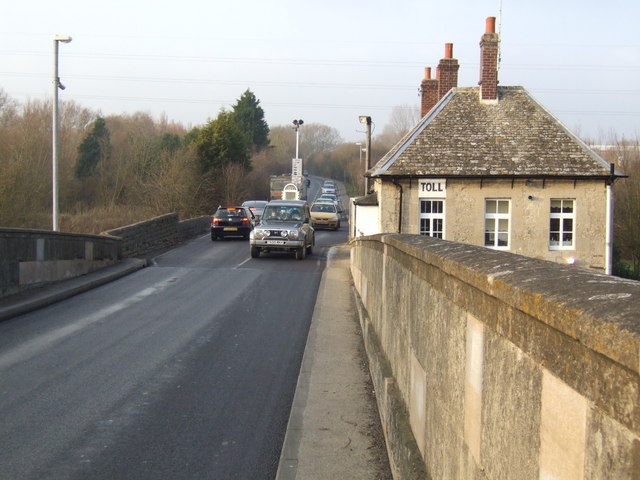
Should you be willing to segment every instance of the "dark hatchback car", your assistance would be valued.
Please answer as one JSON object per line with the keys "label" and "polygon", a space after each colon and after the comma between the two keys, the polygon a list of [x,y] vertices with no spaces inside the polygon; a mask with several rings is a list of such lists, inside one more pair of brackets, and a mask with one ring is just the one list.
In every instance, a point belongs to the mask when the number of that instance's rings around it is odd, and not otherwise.
{"label": "dark hatchback car", "polygon": [[242,207],[248,207],[251,212],[253,213],[255,222],[256,224],[259,223],[261,217],[264,209],[268,202],[260,200],[249,200],[242,203]]}
{"label": "dark hatchback car", "polygon": [[211,241],[218,239],[228,237],[242,237],[248,240],[250,233],[254,227],[254,218],[249,208],[240,206],[230,206],[226,207],[219,207],[212,218],[211,229]]}

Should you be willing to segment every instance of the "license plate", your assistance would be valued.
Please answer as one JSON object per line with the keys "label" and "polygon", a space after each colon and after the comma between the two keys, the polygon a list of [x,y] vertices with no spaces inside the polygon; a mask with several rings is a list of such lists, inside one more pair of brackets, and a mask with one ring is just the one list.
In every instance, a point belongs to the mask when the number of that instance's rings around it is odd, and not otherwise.
{"label": "license plate", "polygon": [[224,231],[236,231],[238,230],[237,227],[226,227],[225,226]]}
{"label": "license plate", "polygon": [[268,240],[266,243],[269,245],[285,245],[286,243],[286,241],[280,240]]}

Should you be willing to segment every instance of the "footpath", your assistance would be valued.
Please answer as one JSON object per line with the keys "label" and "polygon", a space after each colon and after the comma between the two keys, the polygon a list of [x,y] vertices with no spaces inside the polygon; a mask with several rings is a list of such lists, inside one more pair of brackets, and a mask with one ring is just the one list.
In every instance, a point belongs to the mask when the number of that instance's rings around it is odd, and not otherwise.
{"label": "footpath", "polygon": [[330,250],[327,266],[323,274],[314,311],[278,469],[276,480],[379,479],[392,479],[389,464],[362,337],[349,266],[350,260],[349,246],[337,246]]}

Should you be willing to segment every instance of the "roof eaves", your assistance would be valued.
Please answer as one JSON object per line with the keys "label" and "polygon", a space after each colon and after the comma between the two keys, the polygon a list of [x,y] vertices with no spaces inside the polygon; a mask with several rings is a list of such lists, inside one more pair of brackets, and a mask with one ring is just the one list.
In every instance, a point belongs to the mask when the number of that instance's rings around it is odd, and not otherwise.
{"label": "roof eaves", "polygon": [[413,130],[408,133],[389,153],[391,154],[382,165],[372,172],[370,174],[371,177],[379,176],[385,174],[387,171],[415,140],[449,102],[454,94],[455,88],[449,91],[430,111],[427,115],[420,120]]}

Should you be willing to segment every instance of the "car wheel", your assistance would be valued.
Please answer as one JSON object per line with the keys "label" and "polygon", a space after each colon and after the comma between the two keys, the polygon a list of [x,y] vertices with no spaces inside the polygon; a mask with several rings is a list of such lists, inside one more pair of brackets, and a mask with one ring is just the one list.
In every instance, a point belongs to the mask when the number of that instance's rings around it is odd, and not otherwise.
{"label": "car wheel", "polygon": [[252,246],[250,248],[250,254],[252,258],[258,258],[260,255],[260,250],[258,247]]}
{"label": "car wheel", "polygon": [[299,248],[295,250],[295,256],[296,260],[302,260],[305,258],[306,250],[304,246]]}

